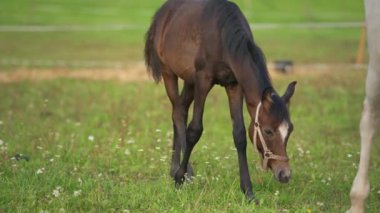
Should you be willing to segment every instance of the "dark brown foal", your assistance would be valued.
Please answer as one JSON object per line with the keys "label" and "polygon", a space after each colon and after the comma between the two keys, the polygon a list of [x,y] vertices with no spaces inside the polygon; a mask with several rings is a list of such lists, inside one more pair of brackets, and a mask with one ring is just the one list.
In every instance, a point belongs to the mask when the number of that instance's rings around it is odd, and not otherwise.
{"label": "dark brown foal", "polygon": [[[169,0],[158,10],[146,35],[145,58],[147,67],[157,83],[163,78],[167,94],[172,104],[172,116],[174,133],[173,146],[173,153],[170,173],[174,178],[177,186],[184,182],[186,173],[190,176],[194,173],[189,163],[191,152],[203,133],[203,116],[205,101],[209,92],[215,84],[225,87],[228,96],[231,118],[233,122],[233,136],[239,160],[240,182],[241,189],[250,200],[254,199],[246,154],[247,141],[243,115],[243,102],[245,98],[251,119],[249,135],[260,155],[263,161],[263,167],[271,169],[277,180],[283,183],[288,182],[291,174],[286,151],[286,147],[289,136],[293,129],[288,110],[288,106],[295,89],[295,82],[291,83],[282,97],[277,94],[272,85],[262,51],[255,43],[247,21],[237,6],[229,1],[221,0],[198,1],[186,0]],[[187,124],[189,106],[193,103],[193,116],[191,122]],[[179,93],[178,82],[179,78],[185,82],[181,93]],[[180,163],[181,149],[184,157]]]}

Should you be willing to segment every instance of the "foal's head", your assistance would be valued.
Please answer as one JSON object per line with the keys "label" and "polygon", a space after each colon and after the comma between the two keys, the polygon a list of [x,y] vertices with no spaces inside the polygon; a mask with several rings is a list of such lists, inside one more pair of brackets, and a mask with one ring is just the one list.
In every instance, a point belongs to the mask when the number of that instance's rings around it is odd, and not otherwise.
{"label": "foal's head", "polygon": [[264,169],[270,168],[278,181],[282,183],[287,183],[291,176],[291,170],[288,161],[289,161],[286,150],[288,139],[293,129],[293,125],[290,119],[288,108],[290,99],[294,93],[296,82],[289,83],[289,85],[284,95],[281,97],[271,88],[264,91],[261,101],[256,108],[255,119],[250,126],[250,137],[255,147],[258,151],[262,159],[262,165]]}

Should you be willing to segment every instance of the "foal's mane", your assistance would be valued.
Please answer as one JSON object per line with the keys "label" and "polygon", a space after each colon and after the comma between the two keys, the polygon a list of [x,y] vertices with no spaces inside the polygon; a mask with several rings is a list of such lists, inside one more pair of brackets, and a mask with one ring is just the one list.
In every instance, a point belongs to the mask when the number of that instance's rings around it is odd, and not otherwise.
{"label": "foal's mane", "polygon": [[250,27],[242,13],[236,4],[225,0],[210,0],[205,8],[204,13],[205,14],[204,18],[216,17],[218,26],[221,31],[222,43],[225,54],[239,66],[241,69],[244,63],[249,63],[250,68],[255,72],[261,92],[263,92],[267,89],[272,87],[271,80],[268,73],[265,56],[259,47],[255,43],[251,32]]}
{"label": "foal's mane", "polygon": [[[263,95],[268,92],[270,93],[275,92],[273,88],[266,64],[266,59],[261,49],[255,44],[253,36],[251,32],[249,24],[237,5],[226,0],[210,0],[207,4],[204,11],[205,18],[217,17],[217,21],[218,27],[221,31],[222,43],[224,52],[237,68],[243,71],[247,63],[250,70],[251,70],[255,73],[260,94]],[[270,112],[278,119],[289,119],[288,109],[276,92],[275,95],[271,97],[272,101]]]}

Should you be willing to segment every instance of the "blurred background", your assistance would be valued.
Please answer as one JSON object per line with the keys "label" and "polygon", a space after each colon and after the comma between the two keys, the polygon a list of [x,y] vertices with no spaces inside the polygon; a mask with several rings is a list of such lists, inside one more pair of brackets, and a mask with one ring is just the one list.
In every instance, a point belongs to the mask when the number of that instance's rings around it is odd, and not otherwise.
{"label": "blurred background", "polygon": [[[19,67],[28,68],[124,68],[139,63],[143,60],[143,54],[144,36],[154,12],[165,1],[159,0],[141,0],[137,1],[125,0],[102,1],[98,0],[2,0],[0,10],[0,69],[10,69]],[[281,59],[289,59],[301,63],[354,63],[356,59],[360,38],[361,25],[364,19],[363,14],[363,1],[318,0],[290,0],[284,3],[273,0],[236,0],[251,24],[257,43],[261,46],[269,61]]]}

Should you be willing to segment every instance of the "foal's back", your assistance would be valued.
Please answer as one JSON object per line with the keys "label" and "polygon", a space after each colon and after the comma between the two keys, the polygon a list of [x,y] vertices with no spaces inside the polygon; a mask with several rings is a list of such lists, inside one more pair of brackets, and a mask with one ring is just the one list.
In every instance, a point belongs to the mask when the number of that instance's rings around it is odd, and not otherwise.
{"label": "foal's back", "polygon": [[227,69],[228,65],[223,63],[223,47],[221,35],[222,30],[220,26],[220,15],[216,12],[218,7],[227,6],[234,4],[224,0],[213,0],[201,1],[197,0],[179,1],[174,0],[167,2],[160,8],[155,17],[152,26],[148,33],[148,43],[149,41],[149,35],[153,34],[154,40],[154,47],[157,53],[157,57],[163,66],[162,72],[172,72],[181,78],[188,82],[194,81],[194,72],[206,64],[214,68],[209,69],[211,75],[215,75],[211,71]]}

